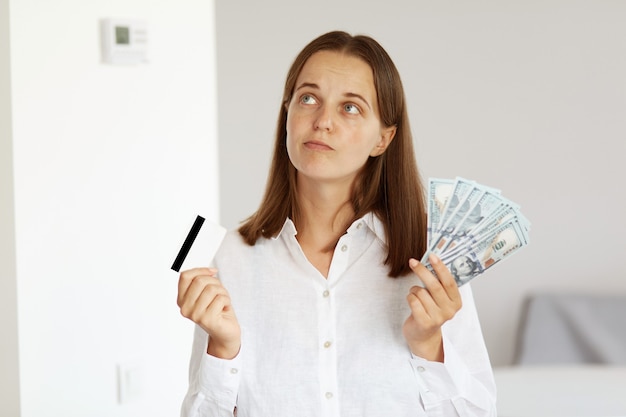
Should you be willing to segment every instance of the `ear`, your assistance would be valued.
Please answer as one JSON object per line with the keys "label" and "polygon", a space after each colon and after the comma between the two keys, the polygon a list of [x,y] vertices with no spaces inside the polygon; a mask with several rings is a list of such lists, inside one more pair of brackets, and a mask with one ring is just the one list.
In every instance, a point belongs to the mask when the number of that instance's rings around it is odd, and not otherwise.
{"label": "ear", "polygon": [[286,112],[288,112],[292,97],[293,96],[289,96],[289,97],[284,99],[283,102],[284,108]]}
{"label": "ear", "polygon": [[386,127],[381,129],[381,136],[379,141],[371,151],[370,156],[374,157],[379,156],[385,152],[391,142],[394,138],[397,130],[397,125]]}

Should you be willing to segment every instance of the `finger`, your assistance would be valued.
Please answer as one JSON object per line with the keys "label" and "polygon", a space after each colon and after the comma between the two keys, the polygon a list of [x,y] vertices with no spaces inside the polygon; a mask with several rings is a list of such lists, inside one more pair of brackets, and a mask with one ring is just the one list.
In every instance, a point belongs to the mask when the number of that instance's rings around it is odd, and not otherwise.
{"label": "finger", "polygon": [[443,302],[450,299],[449,298],[438,277],[434,274],[420,262],[413,258],[409,260],[409,265],[424,284],[425,288],[429,291],[433,298],[439,302]]}
{"label": "finger", "polygon": [[221,283],[216,278],[208,276],[199,276],[195,277],[192,283],[189,287],[184,297],[183,303],[185,304],[188,309],[194,309],[202,293],[208,289],[210,289],[213,287],[220,287]]}
{"label": "finger", "polygon": [[430,318],[419,296],[418,297],[419,292],[427,291],[423,288],[419,287],[413,287],[410,291],[406,298],[412,313],[413,318],[417,321],[421,321],[424,316]]}
{"label": "finger", "polygon": [[438,257],[431,257],[432,262],[437,265],[437,269],[433,264],[433,269],[437,275],[433,274],[430,270],[423,265],[419,265],[414,262],[410,263],[420,278],[424,282],[426,293],[420,294],[420,298],[427,313],[433,320],[442,323],[455,315],[462,305],[461,298],[458,288],[455,281],[447,267],[442,263]]}
{"label": "finger", "polygon": [[431,253],[429,256],[429,261],[438,277],[440,282],[444,289],[446,294],[450,300],[456,303],[460,302],[461,298],[460,292],[457,283],[449,269],[441,260],[439,257]]}
{"label": "finger", "polygon": [[214,276],[218,271],[214,268],[194,268],[181,272],[178,283],[178,295],[177,302],[180,307],[190,286],[196,277],[201,276]]}
{"label": "finger", "polygon": [[192,315],[198,303],[198,299],[205,290],[207,288],[215,286],[221,286],[220,282],[217,278],[209,276],[196,276],[188,287],[186,292],[181,298],[179,305],[181,310],[181,314],[186,317],[191,318]]}
{"label": "finger", "polygon": [[430,319],[428,325],[435,325],[439,326],[447,320],[449,313],[447,313],[451,308],[447,305],[451,303],[447,299],[442,303],[436,301],[432,296],[429,290],[415,286],[416,289],[415,294],[421,304],[423,310],[428,318]]}
{"label": "finger", "polygon": [[228,296],[226,289],[221,285],[206,285],[196,299],[192,309],[193,311],[191,319],[196,322],[202,319],[202,317],[206,314],[210,306],[218,296],[223,295]]}
{"label": "finger", "polygon": [[207,317],[216,317],[225,311],[230,310],[231,308],[231,302],[230,297],[226,294],[218,294],[208,306],[206,312]]}
{"label": "finger", "polygon": [[214,276],[217,270],[213,268],[195,268],[183,271],[180,275],[178,286],[179,293],[184,294],[184,293],[195,277],[203,275]]}

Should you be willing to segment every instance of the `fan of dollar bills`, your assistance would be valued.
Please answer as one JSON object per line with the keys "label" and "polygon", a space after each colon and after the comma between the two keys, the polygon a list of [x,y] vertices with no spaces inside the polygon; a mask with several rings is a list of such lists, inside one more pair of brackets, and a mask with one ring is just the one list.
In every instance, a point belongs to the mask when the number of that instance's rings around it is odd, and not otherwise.
{"label": "fan of dollar bills", "polygon": [[501,195],[500,191],[463,178],[449,179],[436,179],[430,178],[428,184],[428,228],[427,235],[428,249],[421,261],[427,267],[433,271],[428,261],[429,252],[438,255],[450,270],[459,286],[463,285],[500,261],[508,257],[529,243],[530,222],[520,213],[519,206]]}

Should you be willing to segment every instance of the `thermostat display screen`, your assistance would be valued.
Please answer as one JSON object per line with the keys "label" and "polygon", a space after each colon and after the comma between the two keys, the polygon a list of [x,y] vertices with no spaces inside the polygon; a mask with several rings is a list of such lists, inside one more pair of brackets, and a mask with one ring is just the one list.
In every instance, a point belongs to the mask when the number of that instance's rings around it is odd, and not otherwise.
{"label": "thermostat display screen", "polygon": [[109,64],[122,65],[148,63],[147,53],[148,47],[148,26],[146,20],[112,18],[106,18],[100,20],[101,32],[102,61]]}
{"label": "thermostat display screen", "polygon": [[116,44],[121,45],[128,45],[130,42],[130,31],[128,26],[116,26],[115,29],[115,36]]}

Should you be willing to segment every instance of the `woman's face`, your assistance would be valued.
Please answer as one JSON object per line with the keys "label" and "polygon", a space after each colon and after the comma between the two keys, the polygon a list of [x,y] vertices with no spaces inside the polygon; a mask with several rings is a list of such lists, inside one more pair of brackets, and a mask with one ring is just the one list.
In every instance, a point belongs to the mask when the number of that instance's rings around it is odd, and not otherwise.
{"label": "woman's face", "polygon": [[377,156],[383,153],[391,141],[395,132],[395,127],[383,127],[380,121],[372,70],[367,63],[358,58],[332,51],[321,51],[312,55],[304,65],[297,79],[291,99],[288,105],[287,124],[287,150],[291,161],[297,170],[299,181],[310,179],[315,181],[352,183],[358,172],[370,156]]}

